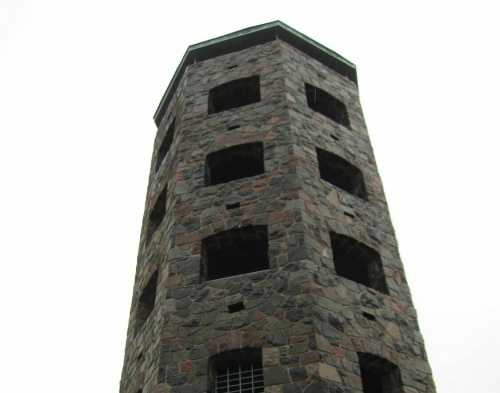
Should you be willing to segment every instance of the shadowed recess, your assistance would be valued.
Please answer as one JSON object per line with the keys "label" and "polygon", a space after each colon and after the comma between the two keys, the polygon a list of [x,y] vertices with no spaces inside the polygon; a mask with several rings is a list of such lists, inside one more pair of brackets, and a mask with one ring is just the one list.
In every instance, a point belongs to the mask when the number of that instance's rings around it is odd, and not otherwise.
{"label": "shadowed recess", "polygon": [[211,114],[250,104],[260,101],[260,80],[259,76],[253,76],[251,77],[238,79],[220,85],[214,88],[209,91],[208,108],[208,113]]}
{"label": "shadowed recess", "polygon": [[358,197],[367,200],[367,194],[362,172],[356,167],[344,159],[332,153],[316,147],[320,176],[322,179],[343,190]]}
{"label": "shadowed recess", "polygon": [[345,104],[341,101],[320,88],[305,83],[307,102],[311,109],[348,128],[350,128],[350,122]]}
{"label": "shadowed recess", "polygon": [[397,365],[387,360],[375,355],[367,353],[358,353],[359,362],[363,389],[363,393],[403,393],[403,390],[400,371]]}
{"label": "shadowed recess", "polygon": [[254,176],[264,173],[263,143],[259,142],[238,145],[214,152],[208,155],[206,160],[205,179],[206,186],[219,184],[242,178]]}
{"label": "shadowed recess", "polygon": [[158,153],[155,169],[156,173],[160,167],[172,144],[174,136],[175,128],[175,118],[174,118],[171,123],[167,131],[159,148]]}
{"label": "shadowed recess", "polygon": [[356,240],[350,237],[332,232],[330,233],[335,269],[338,275],[367,286],[388,295],[388,291],[380,256],[375,250]]}
{"label": "shadowed recess", "polygon": [[262,364],[262,350],[259,348],[245,348],[223,352],[214,356],[209,359],[209,393],[264,393],[264,382]]}
{"label": "shadowed recess", "polygon": [[238,302],[233,304],[228,305],[228,312],[230,313],[234,313],[242,310],[245,309],[244,303],[242,302]]}
{"label": "shadowed recess", "polygon": [[221,232],[206,238],[202,240],[202,248],[201,281],[210,280],[242,274],[263,270],[269,268],[268,253],[268,235],[266,226],[249,226],[241,228],[237,228]]}
{"label": "shadowed recess", "polygon": [[158,277],[158,271],[155,271],[150,278],[147,284],[143,289],[139,298],[137,307],[136,311],[135,324],[135,333],[136,335],[148,318],[154,308],[156,296],[156,292]]}
{"label": "shadowed recess", "polygon": [[147,232],[146,243],[149,243],[153,235],[160,225],[165,215],[166,211],[166,206],[167,190],[166,185],[160,194],[157,199],[154,206],[149,215],[149,219],[148,223]]}

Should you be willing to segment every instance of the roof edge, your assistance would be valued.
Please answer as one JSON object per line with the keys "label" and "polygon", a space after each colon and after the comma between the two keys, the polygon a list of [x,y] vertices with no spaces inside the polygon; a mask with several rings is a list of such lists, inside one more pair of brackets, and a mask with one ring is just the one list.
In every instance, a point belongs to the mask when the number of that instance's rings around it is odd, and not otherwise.
{"label": "roof edge", "polygon": [[343,75],[357,84],[356,66],[351,62],[340,55],[278,20],[267,23],[250,27],[192,45],[188,47],[169,84],[157,108],[153,117],[158,127],[166,111],[169,102],[187,66],[195,62],[205,60],[241,50],[277,39],[281,39],[310,56]]}

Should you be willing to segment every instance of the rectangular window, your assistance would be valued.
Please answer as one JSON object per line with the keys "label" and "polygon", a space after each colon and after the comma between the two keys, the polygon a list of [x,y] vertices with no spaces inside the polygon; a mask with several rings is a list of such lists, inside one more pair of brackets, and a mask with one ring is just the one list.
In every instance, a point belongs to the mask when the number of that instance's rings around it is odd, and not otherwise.
{"label": "rectangular window", "polygon": [[155,171],[157,172],[160,167],[172,144],[174,136],[175,128],[175,121],[176,119],[174,118],[171,123],[168,129],[158,150]]}
{"label": "rectangular window", "polygon": [[241,228],[237,228],[221,232],[206,238],[202,240],[202,252],[201,275],[201,280],[210,280],[263,270],[269,268],[268,253],[268,234],[266,226],[249,226]]}
{"label": "rectangular window", "polygon": [[163,220],[166,213],[167,189],[166,185],[158,197],[149,215],[149,218],[147,226],[146,244],[148,244]]}
{"label": "rectangular window", "polygon": [[324,180],[337,187],[358,197],[367,200],[367,195],[363,175],[359,169],[344,159],[332,153],[319,148],[316,148],[320,175],[320,177]]}
{"label": "rectangular window", "polygon": [[331,239],[335,269],[338,275],[372,288],[384,294],[388,294],[387,286],[380,256],[378,252],[362,243],[350,237],[332,232],[330,235]]}
{"label": "rectangular window", "polygon": [[237,79],[220,85],[214,88],[209,91],[208,106],[208,113],[211,114],[250,104],[255,103],[260,101],[260,80],[259,76],[252,76],[252,77]]}
{"label": "rectangular window", "polygon": [[142,291],[138,301],[136,312],[135,323],[135,333],[136,335],[146,321],[153,310],[155,303],[156,293],[158,277],[158,271],[155,271]]}
{"label": "rectangular window", "polygon": [[255,176],[264,172],[263,143],[248,143],[234,146],[211,153],[207,157],[206,161],[205,180],[206,185],[215,185],[247,177]]}
{"label": "rectangular window", "polygon": [[262,350],[259,348],[246,348],[244,349],[234,350],[221,353],[210,358],[209,363],[209,377],[211,381],[211,393],[264,393],[264,383],[262,363]]}
{"label": "rectangular window", "polygon": [[345,127],[350,128],[350,121],[348,115],[347,109],[344,103],[330,94],[323,90],[314,86],[305,83],[306,94],[308,106],[313,110],[344,126]]}
{"label": "rectangular window", "polygon": [[358,353],[359,362],[363,389],[363,393],[403,393],[403,390],[401,376],[398,366],[387,360],[375,355],[366,353]]}

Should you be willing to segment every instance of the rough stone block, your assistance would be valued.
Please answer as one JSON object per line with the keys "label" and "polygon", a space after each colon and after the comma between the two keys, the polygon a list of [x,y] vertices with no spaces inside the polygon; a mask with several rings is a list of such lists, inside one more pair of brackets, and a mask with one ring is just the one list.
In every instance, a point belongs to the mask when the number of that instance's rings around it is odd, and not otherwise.
{"label": "rough stone block", "polygon": [[266,367],[278,366],[280,362],[280,355],[279,348],[271,348],[267,347],[262,349],[263,357],[263,366]]}
{"label": "rough stone block", "polygon": [[336,368],[331,366],[324,363],[319,363],[318,368],[318,376],[321,378],[340,383],[342,382],[342,380]]}
{"label": "rough stone block", "polygon": [[266,386],[274,385],[278,384],[282,384],[290,382],[290,379],[286,368],[282,367],[272,367],[264,369],[264,382]]}

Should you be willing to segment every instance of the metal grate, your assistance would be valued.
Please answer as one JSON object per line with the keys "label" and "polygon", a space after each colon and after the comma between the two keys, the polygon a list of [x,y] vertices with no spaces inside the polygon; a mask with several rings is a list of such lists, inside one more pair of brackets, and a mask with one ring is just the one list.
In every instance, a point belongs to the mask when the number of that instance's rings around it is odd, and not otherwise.
{"label": "metal grate", "polygon": [[249,366],[243,366],[239,365],[238,368],[232,368],[217,374],[215,384],[215,393],[263,393],[264,391],[263,369],[254,367],[253,363]]}

